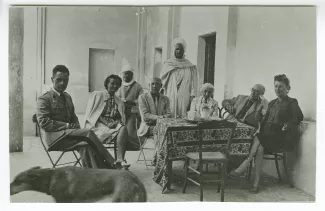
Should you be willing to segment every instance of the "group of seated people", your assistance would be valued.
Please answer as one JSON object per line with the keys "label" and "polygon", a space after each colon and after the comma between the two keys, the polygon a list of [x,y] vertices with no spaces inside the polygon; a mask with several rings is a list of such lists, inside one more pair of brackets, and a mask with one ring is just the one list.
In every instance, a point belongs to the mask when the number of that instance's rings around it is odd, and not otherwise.
{"label": "group of seated people", "polygon": [[[124,63],[121,68],[122,78],[117,75],[110,75],[104,81],[105,90],[91,92],[85,114],[85,120],[81,127],[70,95],[65,91],[67,87],[70,73],[67,67],[63,65],[56,65],[52,72],[52,88],[37,100],[37,118],[49,150],[63,150],[81,143],[87,143],[87,145],[82,145],[79,150],[83,166],[87,168],[127,168],[131,166],[126,162],[125,155],[128,148],[137,148],[138,138],[150,136],[154,134],[157,119],[175,117],[219,118],[218,102],[213,98],[214,86],[209,83],[202,84],[200,96],[195,96],[193,84],[187,77],[192,77],[196,70],[184,57],[185,44],[179,41],[174,45],[175,53],[174,58],[167,62],[161,78],[155,77],[150,80],[148,93],[144,93],[141,85],[133,79],[133,70],[127,61],[123,60]],[[289,79],[283,74],[274,77],[274,90],[277,98],[269,102],[263,97],[265,90],[263,85],[257,84],[252,87],[250,95],[240,95],[232,99],[223,99],[222,106],[229,113],[225,119],[239,121],[252,126],[256,128],[250,152],[248,156],[241,165],[230,173],[231,177],[241,176],[251,161],[255,156],[256,170],[252,191],[257,192],[259,185],[259,179],[262,168],[263,154],[267,152],[275,152],[281,148],[294,142],[299,138],[298,126],[304,117],[296,99],[288,97],[288,93],[291,88]],[[103,144],[115,141],[117,146],[117,157],[115,161]],[[135,121],[137,114],[131,111],[137,107],[141,117],[141,123],[137,131]],[[155,151],[153,164],[157,158]],[[162,94],[163,89],[167,95]]]}

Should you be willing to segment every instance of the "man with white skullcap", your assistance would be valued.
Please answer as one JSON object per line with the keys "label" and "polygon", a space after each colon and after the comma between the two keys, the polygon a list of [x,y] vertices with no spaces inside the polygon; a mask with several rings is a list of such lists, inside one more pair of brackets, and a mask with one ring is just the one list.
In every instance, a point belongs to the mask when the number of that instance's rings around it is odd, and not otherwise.
{"label": "man with white skullcap", "polygon": [[121,69],[122,85],[118,91],[116,92],[116,96],[120,98],[123,102],[124,100],[125,108],[126,121],[126,125],[128,132],[128,143],[127,150],[138,150],[140,146],[137,138],[136,121],[136,114],[132,113],[131,111],[132,107],[137,108],[138,104],[138,97],[143,93],[143,89],[141,85],[134,80],[134,78],[133,69],[128,61],[124,58],[123,57],[122,62]]}

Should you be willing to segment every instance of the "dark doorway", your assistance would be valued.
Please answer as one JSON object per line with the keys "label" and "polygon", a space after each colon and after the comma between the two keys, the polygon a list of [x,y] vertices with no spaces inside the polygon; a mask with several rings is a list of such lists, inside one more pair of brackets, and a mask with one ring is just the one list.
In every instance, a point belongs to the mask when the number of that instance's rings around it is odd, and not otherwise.
{"label": "dark doorway", "polygon": [[205,52],[204,71],[204,83],[209,83],[214,84],[214,75],[215,69],[214,71],[215,63],[215,53],[216,37],[216,33],[212,33],[214,34],[210,34],[202,36],[205,42]]}

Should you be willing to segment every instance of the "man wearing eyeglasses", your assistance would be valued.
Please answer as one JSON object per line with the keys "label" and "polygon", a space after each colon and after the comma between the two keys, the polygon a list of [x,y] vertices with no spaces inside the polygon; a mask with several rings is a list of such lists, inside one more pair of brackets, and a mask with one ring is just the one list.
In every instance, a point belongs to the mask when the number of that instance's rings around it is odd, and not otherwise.
{"label": "man wearing eyeglasses", "polygon": [[267,109],[267,105],[263,100],[263,104],[260,95],[264,94],[265,90],[264,86],[260,84],[257,84],[252,87],[250,95],[237,95],[239,96],[232,98],[234,99],[227,99],[223,100],[222,105],[229,113],[229,114],[226,118],[226,119],[231,120],[236,120],[258,128],[259,121],[261,120],[263,113],[263,111]]}

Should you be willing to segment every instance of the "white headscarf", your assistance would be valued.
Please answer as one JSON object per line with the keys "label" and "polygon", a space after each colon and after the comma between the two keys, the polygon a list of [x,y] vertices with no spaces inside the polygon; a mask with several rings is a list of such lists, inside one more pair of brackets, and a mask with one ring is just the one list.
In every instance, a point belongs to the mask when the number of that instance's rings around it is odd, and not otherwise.
{"label": "white headscarf", "polygon": [[130,71],[133,72],[133,69],[127,59],[123,58],[122,57],[121,66],[121,74],[126,71]]}
{"label": "white headscarf", "polygon": [[[121,70],[120,74],[122,78],[123,73],[127,71],[129,71],[133,72],[133,68],[132,67],[128,61],[127,59],[123,58],[122,57],[121,66]],[[127,86],[131,85],[134,81],[134,76],[131,81],[127,83],[123,80],[122,84],[125,86]]]}

